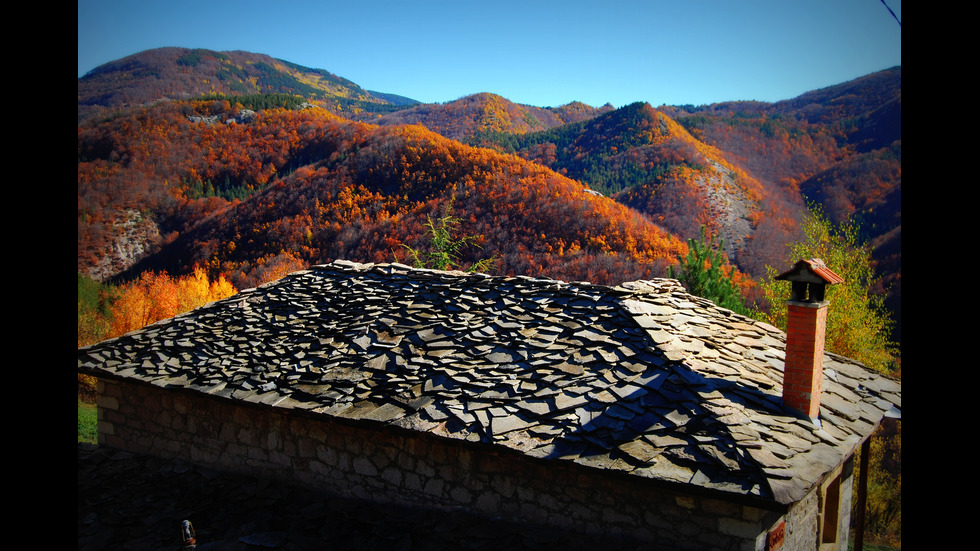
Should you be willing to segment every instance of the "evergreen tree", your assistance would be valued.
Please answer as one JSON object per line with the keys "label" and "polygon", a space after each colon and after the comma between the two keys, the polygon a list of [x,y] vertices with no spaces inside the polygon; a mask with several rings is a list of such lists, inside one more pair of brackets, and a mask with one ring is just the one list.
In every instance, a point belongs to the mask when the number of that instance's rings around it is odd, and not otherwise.
{"label": "evergreen tree", "polygon": [[701,225],[700,241],[692,238],[688,240],[688,255],[684,258],[680,258],[680,273],[675,272],[673,265],[668,267],[668,276],[679,280],[690,293],[710,300],[720,306],[744,315],[750,314],[737,285],[734,280],[735,270],[730,265],[722,249],[724,242],[723,238],[716,247],[714,236],[707,235],[705,226]]}

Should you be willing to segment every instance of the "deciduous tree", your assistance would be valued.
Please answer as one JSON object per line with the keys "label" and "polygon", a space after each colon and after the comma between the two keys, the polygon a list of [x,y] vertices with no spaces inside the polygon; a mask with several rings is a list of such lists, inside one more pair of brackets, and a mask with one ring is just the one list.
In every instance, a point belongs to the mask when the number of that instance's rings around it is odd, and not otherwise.
{"label": "deciduous tree", "polygon": [[826,298],[830,301],[826,331],[826,349],[861,362],[880,372],[893,373],[900,369],[899,349],[890,337],[894,324],[890,313],[884,306],[885,293],[874,292],[877,281],[869,245],[857,242],[858,228],[848,222],[836,227],[829,222],[820,208],[814,205],[803,217],[802,228],[805,239],[790,246],[791,256],[781,270],[767,265],[767,278],[759,285],[770,306],[769,311],[759,314],[765,321],[784,329],[786,325],[786,299],[790,296],[789,282],[776,280],[776,276],[800,259],[819,258],[832,270],[844,279],[843,283],[828,287]]}
{"label": "deciduous tree", "polygon": [[[480,246],[475,243],[479,240],[479,236],[457,236],[455,232],[461,219],[454,217],[451,212],[454,201],[450,201],[445,215],[436,222],[429,216],[427,222],[432,251],[420,251],[404,245],[409,252],[416,267],[446,270],[458,269],[462,265],[461,252],[466,245]],[[493,266],[495,258],[478,260],[469,266],[466,271],[473,272],[486,272]]]}

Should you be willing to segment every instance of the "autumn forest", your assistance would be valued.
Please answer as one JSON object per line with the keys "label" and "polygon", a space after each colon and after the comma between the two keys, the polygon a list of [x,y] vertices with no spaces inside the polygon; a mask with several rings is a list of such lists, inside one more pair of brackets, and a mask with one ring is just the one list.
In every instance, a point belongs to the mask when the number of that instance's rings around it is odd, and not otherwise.
{"label": "autumn forest", "polygon": [[[832,222],[858,221],[861,240],[872,248],[879,283],[896,317],[900,316],[901,68],[895,68],[779,103],[736,102],[706,106],[589,106],[578,103],[557,107],[521,106],[488,92],[441,104],[421,104],[400,96],[367,91],[338,76],[257,54],[169,48],[145,52],[102,66],[79,80],[78,145],[78,273],[97,284],[115,286],[117,296],[140,289],[147,304],[161,301],[153,292],[203,301],[267,282],[294,270],[334,259],[411,263],[409,251],[430,248],[427,221],[453,216],[458,234],[475,237],[462,252],[461,268],[491,258],[493,273],[610,283],[665,276],[704,228],[719,239],[744,298],[757,308],[767,307],[757,289],[770,267],[786,267],[791,244],[801,239],[800,220],[808,206],[819,205]],[[101,301],[121,320],[135,309],[133,298]]]}

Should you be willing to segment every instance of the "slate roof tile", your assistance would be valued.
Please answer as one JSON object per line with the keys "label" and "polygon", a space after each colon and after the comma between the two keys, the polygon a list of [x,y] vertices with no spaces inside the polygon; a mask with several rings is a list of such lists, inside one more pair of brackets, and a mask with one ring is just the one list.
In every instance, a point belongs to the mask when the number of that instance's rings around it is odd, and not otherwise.
{"label": "slate roof tile", "polygon": [[827,353],[821,427],[783,408],[780,396],[785,335],[778,330],[690,295],[673,279],[630,282],[614,287],[542,279],[420,270],[397,264],[367,265],[340,261],[308,269],[144,329],[78,351],[78,370],[100,376],[134,378],[262,404],[401,427],[508,448],[530,456],[620,471],[648,479],[695,484],[710,489],[789,504],[851,452],[889,410],[901,409],[900,384],[844,358]]}

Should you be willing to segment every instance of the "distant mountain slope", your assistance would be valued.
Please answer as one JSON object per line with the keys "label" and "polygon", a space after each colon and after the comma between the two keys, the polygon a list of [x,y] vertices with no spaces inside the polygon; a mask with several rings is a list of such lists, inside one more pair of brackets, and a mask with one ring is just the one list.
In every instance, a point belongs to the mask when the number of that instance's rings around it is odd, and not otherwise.
{"label": "distant mountain slope", "polygon": [[335,152],[331,146],[356,128],[347,121],[319,108],[297,110],[265,109],[243,123],[206,122],[212,119],[223,121],[239,119],[240,108],[222,100],[206,101],[174,101],[126,110],[107,120],[94,119],[78,125],[78,270],[101,280],[119,273],[145,252],[153,250],[202,219],[236,201],[247,198],[273,181],[304,165],[328,157]]}
{"label": "distant mountain slope", "polygon": [[902,70],[900,66],[874,73],[849,81],[802,94],[795,98],[772,104],[770,111],[775,114],[790,115],[811,124],[823,124],[833,127],[838,127],[848,143],[856,146],[859,152],[888,146],[891,142],[901,139],[901,102]]}
{"label": "distant mountain slope", "polygon": [[896,140],[890,146],[851,156],[812,176],[800,183],[801,194],[809,201],[822,205],[830,219],[835,223],[854,221],[863,229],[865,240],[869,241],[881,234],[901,225],[901,140]]}
{"label": "distant mountain slope", "polygon": [[502,132],[520,134],[544,130],[589,119],[613,109],[611,105],[596,108],[577,102],[558,107],[538,107],[516,104],[498,95],[489,93],[479,93],[442,104],[421,104],[375,118],[362,118],[381,125],[421,124],[447,138],[463,140],[479,135]]}
{"label": "distant mountain slope", "polygon": [[901,302],[901,217],[902,205],[901,182],[901,140],[895,140],[890,146],[854,155],[803,181],[799,186],[802,194],[808,201],[822,206],[828,218],[835,223],[851,222],[857,224],[860,230],[859,240],[871,244],[883,286],[888,288],[887,304],[893,311],[900,312]]}
{"label": "distant mountain slope", "polygon": [[894,141],[901,141],[901,68],[897,67],[851,81],[804,94],[796,98],[774,103],[752,102],[728,102],[697,107],[690,106],[674,107],[664,106],[660,109],[684,126],[694,137],[723,151],[746,171],[767,184],[795,187],[804,180],[853,155],[891,146]]}
{"label": "distant mountain slope", "polygon": [[773,103],[751,102],[729,102],[697,107],[685,106],[659,108],[685,127],[695,138],[718,149],[727,158],[770,189],[782,189],[787,197],[796,196],[801,205],[808,201],[821,206],[833,222],[852,221],[860,224],[862,238],[872,244],[880,275],[890,287],[888,301],[894,311],[901,311],[901,67],[895,67],[856,79],[803,94],[796,98]]}
{"label": "distant mountain slope", "polygon": [[386,112],[417,103],[404,97],[367,91],[350,81],[321,69],[312,69],[262,54],[239,51],[220,52],[202,49],[174,48],[160,48],[142,52],[100,66],[78,79],[78,107],[80,119],[100,110],[143,105],[163,99],[185,99],[210,94],[249,94],[272,93],[290,94],[321,102],[323,107],[339,113]]}
{"label": "distant mountain slope", "polygon": [[[901,283],[901,67],[892,69],[774,103],[728,102],[705,106],[650,106],[641,102],[618,109],[577,104],[546,108],[518,105],[492,93],[476,94],[443,104],[421,104],[394,94],[371,92],[341,77],[259,54],[162,47],[106,64],[79,79],[78,204],[79,271],[101,278],[116,276],[153,252],[171,269],[185,269],[193,257],[214,270],[234,270],[243,282],[274,265],[296,265],[334,255],[390,255],[404,244],[419,243],[425,216],[443,213],[451,196],[465,215],[465,231],[486,235],[508,271],[533,274],[553,269],[589,280],[595,274],[657,273],[678,241],[663,230],[682,238],[696,237],[702,223],[724,239],[729,257],[742,271],[758,278],[767,266],[785,266],[786,243],[799,240],[798,217],[807,200],[822,205],[833,220],[860,220],[888,281]],[[585,213],[600,225],[574,229]],[[307,214],[309,220],[276,206],[289,203]],[[225,234],[209,220],[222,220],[237,233]],[[558,188],[557,195],[542,203],[542,188]],[[260,195],[274,199],[268,209],[255,202]],[[570,234],[550,229],[560,217]],[[275,251],[253,248],[264,242],[279,244]],[[475,162],[493,149],[497,159]],[[339,195],[323,196],[323,189],[336,189]],[[401,230],[385,229],[398,218]],[[309,208],[301,197],[321,202]],[[579,207],[562,206],[566,197]]]}
{"label": "distant mountain slope", "polygon": [[[658,277],[685,249],[683,242],[613,200],[588,193],[581,184],[521,158],[463,145],[418,126],[380,127],[337,119],[314,119],[303,113],[279,111],[258,116],[255,124],[264,125],[265,117],[275,117],[285,136],[294,123],[320,128],[313,133],[320,160],[271,182],[244,200],[221,203],[202,216],[189,215],[217,198],[171,202],[170,236],[161,242],[156,253],[146,256],[131,268],[131,275],[147,269],[163,269],[175,274],[198,264],[226,274],[238,286],[258,283],[265,266],[286,263],[301,265],[341,258],[368,261],[409,261],[405,246],[428,249],[425,222],[451,214],[460,218],[459,234],[481,236],[480,248],[467,249],[464,261],[495,257],[497,273],[535,275],[613,283],[628,279]],[[171,136],[174,142],[195,143],[209,130],[174,119]],[[184,220],[179,230],[172,220]]]}
{"label": "distant mountain slope", "polygon": [[[785,264],[786,243],[799,239],[798,219],[808,200],[824,207],[833,220],[865,220],[864,236],[880,244],[882,235],[900,236],[900,209],[876,196],[900,197],[901,77],[900,67],[775,103],[753,102],[727,102],[707,106],[653,107],[638,103],[576,123],[532,133],[486,132],[468,138],[468,143],[514,152],[578,180],[650,216],[670,231],[684,237],[696,237],[701,224],[725,240],[728,255],[743,270],[759,278],[765,273],[765,266]],[[872,180],[875,185],[854,185],[853,180]],[[834,183],[846,175],[853,183]]]}
{"label": "distant mountain slope", "polygon": [[549,130],[519,135],[508,133],[484,134],[471,138],[469,142],[520,155],[575,179],[648,216],[667,230],[684,238],[698,237],[702,224],[713,234],[723,239],[729,258],[761,276],[766,262],[775,263],[785,247],[785,232],[765,231],[767,226],[779,225],[784,228],[793,225],[793,215],[786,213],[800,208],[784,208],[794,200],[768,189],[727,159],[718,149],[696,140],[682,126],[648,104],[638,102],[577,123],[563,125]]}
{"label": "distant mountain slope", "polygon": [[782,187],[801,197],[824,206],[832,220],[839,221],[856,217],[870,221],[863,229],[869,241],[890,232],[901,225],[900,210],[893,201],[901,195],[901,66],[808,93],[793,99],[770,104],[757,102],[732,102],[694,108],[663,108],[698,139],[716,147],[747,172],[770,187]]}

